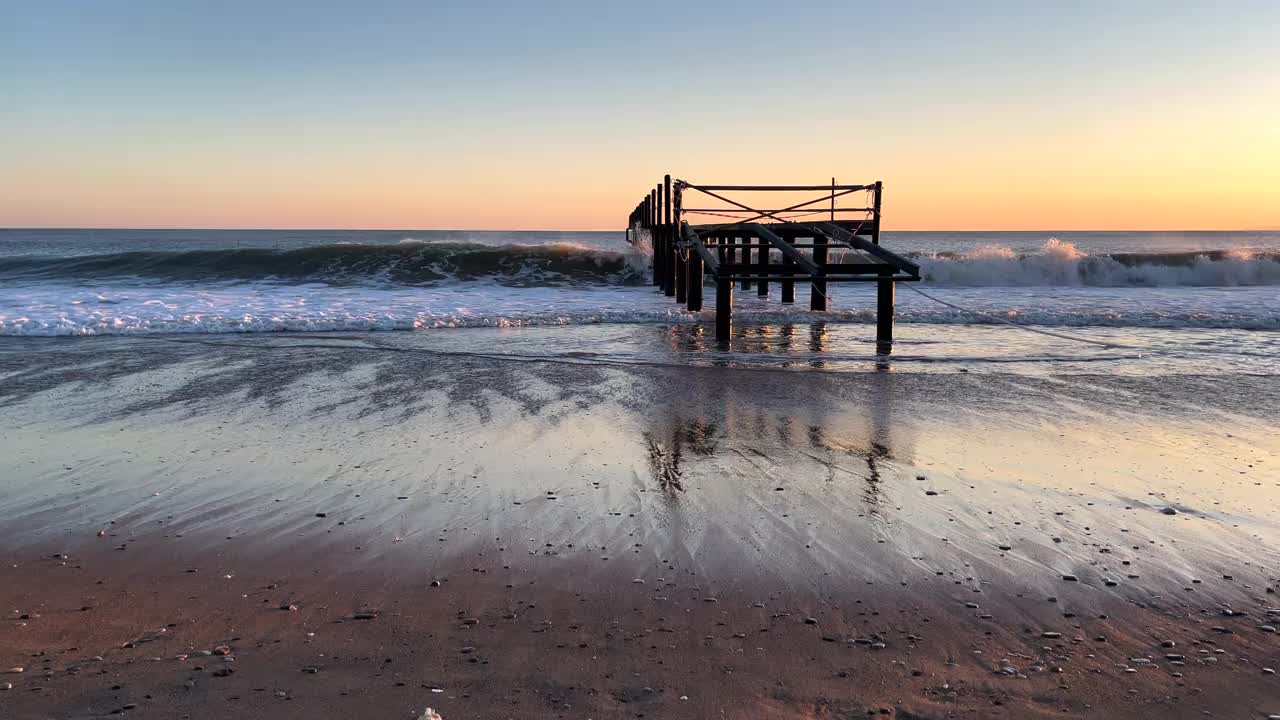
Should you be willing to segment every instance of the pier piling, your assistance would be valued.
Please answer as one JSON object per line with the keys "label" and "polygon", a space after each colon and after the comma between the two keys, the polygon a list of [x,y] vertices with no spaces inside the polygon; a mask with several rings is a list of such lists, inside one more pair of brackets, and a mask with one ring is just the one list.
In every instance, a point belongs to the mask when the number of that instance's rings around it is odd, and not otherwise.
{"label": "pier piling", "polygon": [[883,279],[877,280],[877,293],[876,340],[878,349],[886,350],[892,345],[896,294],[896,284],[893,279]]}
{"label": "pier piling", "polygon": [[825,235],[817,234],[813,239],[813,245],[812,254],[814,263],[820,270],[811,282],[810,307],[811,311],[825,311],[829,308],[827,304],[828,296],[828,287],[826,281],[821,279],[825,274],[821,269],[825,267],[828,258],[827,245],[827,239]]}

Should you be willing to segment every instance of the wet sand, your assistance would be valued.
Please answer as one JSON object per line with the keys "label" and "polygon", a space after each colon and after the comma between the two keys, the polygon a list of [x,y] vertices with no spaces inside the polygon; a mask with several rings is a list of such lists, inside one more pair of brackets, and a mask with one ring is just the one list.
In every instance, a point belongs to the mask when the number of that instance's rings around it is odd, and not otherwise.
{"label": "wet sand", "polygon": [[[0,357],[0,672],[0,717],[83,717],[415,717],[430,705],[446,718],[761,717],[1268,717],[1280,704],[1280,618],[1280,490],[1276,375],[1012,374],[980,367],[922,373],[890,363],[867,372],[614,363],[576,356],[499,358],[484,350],[533,332],[473,331],[475,352],[433,353],[428,334],[4,341]],[[660,328],[639,328],[656,344],[684,341]]]}

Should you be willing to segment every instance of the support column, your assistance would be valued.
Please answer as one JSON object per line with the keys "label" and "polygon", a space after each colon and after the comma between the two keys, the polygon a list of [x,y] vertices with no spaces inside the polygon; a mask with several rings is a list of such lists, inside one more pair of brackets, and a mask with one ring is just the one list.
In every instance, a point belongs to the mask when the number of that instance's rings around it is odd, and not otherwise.
{"label": "support column", "polygon": [[874,224],[872,230],[872,242],[876,245],[880,245],[881,217],[882,195],[882,181],[876,181],[874,188],[873,208],[874,210],[873,218]]}
{"label": "support column", "polygon": [[[693,254],[692,249],[682,249],[682,198],[681,189],[677,186],[672,188],[670,233],[673,246],[675,250],[676,276],[676,300],[680,303],[686,303],[688,292],[688,270],[689,255]],[[671,179],[668,174],[667,179]]]}
{"label": "support column", "polygon": [[661,225],[660,231],[664,241],[665,271],[664,294],[669,297],[674,296],[678,285],[676,249],[673,234],[671,230],[671,180],[670,175],[665,175],[663,184],[658,189],[663,210],[659,217],[659,221]]}
{"label": "support column", "polygon": [[[763,238],[759,238],[760,247],[757,250],[757,267],[762,276],[767,275],[767,268],[770,253],[767,241]],[[769,283],[765,280],[759,278],[757,288],[759,297],[768,297],[769,293]]]}
{"label": "support column", "polygon": [[644,228],[648,234],[652,246],[653,258],[653,284],[658,287],[662,286],[664,269],[662,261],[661,244],[656,231],[655,214],[655,193],[651,190],[645,204],[645,215]]}
{"label": "support column", "polygon": [[687,278],[686,298],[688,311],[701,311],[703,306],[703,296],[704,262],[701,254],[691,247],[689,251],[686,273]]}
{"label": "support column", "polygon": [[[781,288],[781,302],[785,304],[795,303],[795,284],[793,280],[784,280],[780,282]],[[783,266],[794,266],[795,262],[788,255],[784,253],[782,259]],[[784,270],[783,275],[791,275],[791,270]],[[790,238],[786,236],[785,241],[791,244]]]}
{"label": "support column", "polygon": [[[815,278],[811,285],[811,311],[826,311],[828,307],[827,297],[828,289],[827,281]],[[827,262],[827,236],[818,234],[814,236],[813,262],[818,266],[819,278],[825,274],[825,266]]]}
{"label": "support column", "polygon": [[892,345],[896,294],[896,281],[889,279],[879,279],[877,283],[877,315],[876,322],[877,328],[876,339],[878,352],[887,352]]}
{"label": "support column", "polygon": [[[746,236],[741,236],[735,239],[735,242],[741,242],[740,253],[740,262],[744,269],[744,274],[749,271],[751,263],[751,250],[748,244],[751,240]],[[743,278],[740,282],[740,289],[747,290],[751,288],[751,280]]]}
{"label": "support column", "polygon": [[716,286],[716,337],[718,341],[725,342],[729,341],[732,329],[732,317],[733,285],[731,281],[717,277]]}

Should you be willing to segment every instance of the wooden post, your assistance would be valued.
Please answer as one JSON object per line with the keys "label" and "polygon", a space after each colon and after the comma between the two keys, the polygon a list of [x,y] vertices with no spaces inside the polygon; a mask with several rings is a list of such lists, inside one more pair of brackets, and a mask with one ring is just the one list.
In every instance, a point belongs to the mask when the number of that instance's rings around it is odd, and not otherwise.
{"label": "wooden post", "polygon": [[665,278],[664,293],[667,297],[675,296],[679,279],[677,273],[677,257],[675,245],[675,239],[671,230],[671,180],[670,175],[665,175],[663,184],[658,186],[658,190],[663,208],[663,212],[658,219],[661,225],[661,233],[664,240],[664,253],[665,261],[664,274]]}
{"label": "wooden post", "polygon": [[736,236],[721,236],[719,241],[724,249],[721,256],[721,266],[725,266],[726,262],[732,264],[737,262]]}
{"label": "wooden post", "polygon": [[[892,346],[895,305],[896,283],[893,279],[883,279],[877,280],[877,328],[876,339],[878,352],[887,352]],[[892,275],[893,270],[881,271],[882,275]]]}
{"label": "wooden post", "polygon": [[[795,303],[795,284],[793,280],[784,280],[780,282],[781,288],[781,302],[785,304]],[[782,261],[785,266],[794,266],[795,262],[788,254],[783,253]],[[785,242],[792,243],[791,239],[788,235]],[[790,271],[786,270],[783,275],[791,275]]]}
{"label": "wooden post", "polygon": [[716,340],[723,342],[729,342],[731,334],[732,322],[733,283],[718,276],[716,283]]}
{"label": "wooden post", "polygon": [[659,226],[660,206],[660,201],[656,190],[650,190],[650,200],[651,204],[650,215],[651,230],[650,235],[655,248],[655,266],[658,278],[657,286],[661,289],[665,284],[666,267],[664,249]]}
{"label": "wooden post", "polygon": [[[741,241],[740,252],[740,262],[744,269],[744,274],[751,264],[751,250],[749,246],[750,238],[744,235],[735,239],[735,242]],[[747,290],[751,288],[751,280],[747,279],[742,279],[739,287],[743,290]]]}
{"label": "wooden post", "polygon": [[[757,249],[757,265],[762,278],[768,275],[768,265],[770,253],[769,247],[764,238],[758,238],[757,241],[761,246]],[[760,297],[768,297],[769,293],[769,283],[763,279],[758,279],[757,284],[758,291],[757,294]]]}
{"label": "wooden post", "polygon": [[818,266],[819,274],[811,283],[811,311],[826,311],[828,286],[825,280],[817,279],[825,273],[825,266],[827,262],[827,239],[825,235],[816,234],[814,238],[813,261]]}
{"label": "wooden post", "polygon": [[872,240],[873,244],[880,245],[881,211],[882,187],[882,181],[876,181],[874,188],[874,196],[873,203],[874,213],[873,217]]}
{"label": "wooden post", "polygon": [[644,226],[652,246],[653,258],[653,284],[661,287],[662,279],[662,273],[661,250],[660,243],[654,231],[654,198],[652,190],[645,202],[645,219]]}
{"label": "wooden post", "polygon": [[679,250],[679,239],[676,231],[678,216],[675,210],[675,199],[676,195],[671,182],[671,175],[664,175],[664,189],[665,203],[664,230],[669,251],[671,279],[670,285],[666,288],[666,295],[675,297],[678,302],[683,303],[685,299],[685,274],[684,261]]}
{"label": "wooden post", "polygon": [[687,311],[701,311],[703,307],[703,292],[704,262],[701,254],[691,248],[688,253],[688,261],[686,271],[687,286],[686,291]]}

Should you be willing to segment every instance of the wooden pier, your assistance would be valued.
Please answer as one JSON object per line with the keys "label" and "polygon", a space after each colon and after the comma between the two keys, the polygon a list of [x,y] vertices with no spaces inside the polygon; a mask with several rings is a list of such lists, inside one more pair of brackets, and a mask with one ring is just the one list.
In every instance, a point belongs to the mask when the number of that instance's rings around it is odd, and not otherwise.
{"label": "wooden pier", "polygon": [[[877,346],[886,352],[892,344],[896,282],[920,280],[919,265],[880,246],[882,182],[862,185],[766,185],[754,186],[697,184],[667,176],[634,209],[628,221],[628,241],[634,243],[645,233],[653,249],[653,284],[694,312],[703,309],[704,277],[709,274],[715,283],[716,338],[728,342],[732,332],[732,309],[735,283],[742,292],[754,288],[760,297],[769,297],[772,285],[778,285],[781,303],[794,303],[796,283],[808,284],[811,311],[828,311],[831,284],[845,282],[877,282]],[[824,194],[778,208],[784,202],[772,202],[763,210],[747,203],[814,192]],[[708,207],[685,207],[685,198],[698,193]],[[689,217],[724,218],[723,222],[691,223]],[[861,198],[866,201],[852,208],[837,201]]]}

